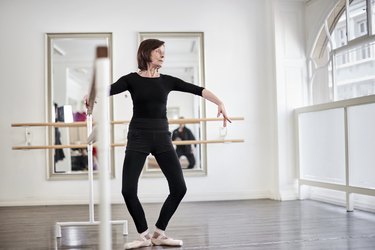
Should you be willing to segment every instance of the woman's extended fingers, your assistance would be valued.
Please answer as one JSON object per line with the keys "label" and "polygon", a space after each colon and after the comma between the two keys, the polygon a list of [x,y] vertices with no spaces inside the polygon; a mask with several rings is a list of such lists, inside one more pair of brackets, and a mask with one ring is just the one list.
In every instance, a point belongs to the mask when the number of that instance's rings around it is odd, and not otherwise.
{"label": "woman's extended fingers", "polygon": [[232,122],[225,114],[224,119],[224,124],[226,127],[227,121],[230,123]]}
{"label": "woman's extended fingers", "polygon": [[219,117],[221,113],[223,116],[223,126],[226,127],[227,123],[228,120],[231,124],[231,121],[227,116],[225,109],[221,104],[218,109],[218,112],[217,117]]}
{"label": "woman's extended fingers", "polygon": [[231,123],[232,121],[228,118],[226,114],[223,113],[223,126],[226,127],[227,123],[227,121]]}

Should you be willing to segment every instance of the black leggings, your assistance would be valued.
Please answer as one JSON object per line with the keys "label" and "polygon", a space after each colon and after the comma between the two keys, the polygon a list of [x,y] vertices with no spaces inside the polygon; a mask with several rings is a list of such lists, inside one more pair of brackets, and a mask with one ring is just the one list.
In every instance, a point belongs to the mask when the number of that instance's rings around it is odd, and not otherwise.
{"label": "black leggings", "polygon": [[[165,230],[169,221],[180,203],[186,192],[186,186],[179,160],[174,149],[154,154],[155,157],[163,173],[167,179],[170,193],[163,205],[157,222],[156,227],[162,230]],[[127,149],[123,168],[122,193],[126,204],[136,226],[138,232],[141,233],[147,230],[148,228],[143,208],[137,196],[138,180],[146,159],[149,153],[130,150]]]}

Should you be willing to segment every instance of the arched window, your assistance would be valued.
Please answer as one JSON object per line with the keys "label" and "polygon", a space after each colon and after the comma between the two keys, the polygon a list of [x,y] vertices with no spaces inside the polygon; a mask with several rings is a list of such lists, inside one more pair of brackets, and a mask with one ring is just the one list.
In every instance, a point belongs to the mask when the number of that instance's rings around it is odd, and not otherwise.
{"label": "arched window", "polygon": [[353,98],[375,94],[375,0],[342,0],[339,1],[326,20],[317,39],[310,57],[309,66],[309,103],[314,104],[323,103]]}

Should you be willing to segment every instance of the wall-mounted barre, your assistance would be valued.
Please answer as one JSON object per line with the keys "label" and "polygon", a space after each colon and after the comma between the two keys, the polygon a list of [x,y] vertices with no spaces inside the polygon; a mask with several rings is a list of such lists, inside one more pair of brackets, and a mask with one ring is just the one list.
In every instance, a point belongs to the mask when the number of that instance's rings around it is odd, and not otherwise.
{"label": "wall-mounted barre", "polygon": [[[203,122],[217,121],[221,121],[224,119],[222,118],[186,118],[182,119],[169,119],[168,122],[170,124],[191,124]],[[116,125],[117,124],[125,124],[130,123],[130,120],[122,120],[118,121],[112,121],[111,123]],[[242,117],[229,117],[229,119],[233,121],[236,120],[244,120],[244,118]]]}
{"label": "wall-mounted barre", "polygon": [[[183,145],[198,144],[202,144],[221,143],[241,143],[245,141],[242,139],[229,139],[227,140],[193,140],[177,141],[173,141],[171,142],[175,145]],[[124,143],[115,143],[110,145],[113,147],[122,147],[127,145]]]}
{"label": "wall-mounted barre", "polygon": [[[14,123],[10,125],[13,127],[44,127],[42,126],[51,127],[86,127],[86,122],[74,122],[70,123],[58,122],[49,122],[45,123]],[[222,118],[187,118],[183,119],[172,119],[168,120],[169,124],[190,124],[204,122],[218,121],[222,121],[224,119]],[[111,124],[115,125],[122,124],[126,124],[130,123],[130,120],[122,120],[118,121],[111,121]],[[229,119],[233,121],[238,120],[244,120],[244,118],[242,117],[229,117]]]}
{"label": "wall-mounted barre", "polygon": [[[87,144],[79,144],[75,145],[49,145],[41,146],[43,145],[37,146],[13,146],[12,149],[15,150],[22,150],[43,149],[53,149],[74,148],[87,148]],[[173,144],[178,145],[200,144],[223,143],[241,143],[245,141],[242,139],[229,139],[227,140],[199,140],[193,141],[195,140],[177,141],[172,141]],[[111,147],[122,147],[126,146],[126,143],[115,143],[111,144]]]}
{"label": "wall-mounted barre", "polygon": [[74,122],[70,123],[60,122],[48,122],[44,123],[15,123],[11,124],[11,127],[85,127],[87,126],[86,122]]}
{"label": "wall-mounted barre", "polygon": [[[49,122],[45,123],[14,123],[10,125],[13,127],[86,127],[88,123],[84,122],[74,122],[70,123],[58,122]],[[14,146],[11,148],[14,150],[21,150],[44,149],[52,149],[75,148],[87,148],[87,144],[76,144],[74,145],[42,145],[30,146],[32,145]],[[197,140],[173,141],[172,143],[176,145],[203,144],[220,143],[241,143],[245,141],[242,139],[229,139],[225,140]],[[169,124],[190,124],[203,122],[222,121],[224,118],[185,118],[183,119],[169,119]],[[130,123],[130,120],[121,120],[119,121],[111,121],[111,124],[115,125],[126,124]],[[121,147],[126,146],[126,143],[114,143],[110,145],[113,147]],[[230,117],[229,119],[233,121],[238,120],[244,120],[244,117]]]}
{"label": "wall-mounted barre", "polygon": [[87,144],[79,144],[75,145],[44,145],[26,146],[14,146],[13,145],[12,150],[24,150],[41,149],[56,149],[73,148],[87,148]]}

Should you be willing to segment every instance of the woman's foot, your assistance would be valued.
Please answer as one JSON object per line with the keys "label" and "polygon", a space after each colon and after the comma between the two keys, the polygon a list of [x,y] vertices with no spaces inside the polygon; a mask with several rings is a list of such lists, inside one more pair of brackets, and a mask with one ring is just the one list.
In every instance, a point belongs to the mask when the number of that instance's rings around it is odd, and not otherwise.
{"label": "woman's foot", "polygon": [[146,235],[140,235],[140,239],[138,240],[133,241],[128,243],[125,243],[124,248],[127,249],[134,249],[138,248],[147,247],[152,245],[151,238],[149,234],[144,234]]}
{"label": "woman's foot", "polygon": [[153,245],[162,246],[181,246],[183,245],[183,241],[181,240],[173,239],[168,237],[164,234],[165,233],[161,234],[157,232],[154,232],[154,233],[151,239]]}

